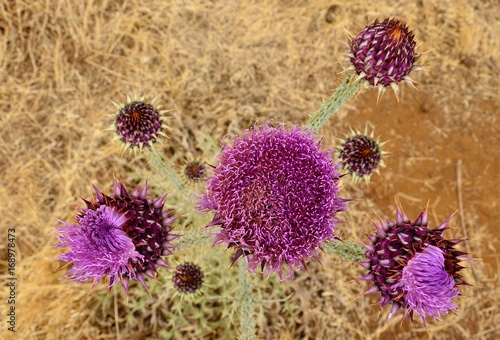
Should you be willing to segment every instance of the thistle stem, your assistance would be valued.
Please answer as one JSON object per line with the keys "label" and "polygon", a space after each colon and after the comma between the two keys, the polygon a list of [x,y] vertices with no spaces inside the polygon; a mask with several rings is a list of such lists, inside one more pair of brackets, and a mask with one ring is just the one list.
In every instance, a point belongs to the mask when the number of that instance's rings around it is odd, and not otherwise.
{"label": "thistle stem", "polygon": [[157,150],[152,148],[143,152],[149,163],[180,193],[185,196],[190,197],[193,191],[185,185],[175,169],[173,167],[169,160],[164,158]]}
{"label": "thistle stem", "polygon": [[348,260],[362,261],[365,260],[365,255],[366,249],[362,246],[356,243],[349,241],[344,242],[339,240],[335,240],[332,242],[325,242],[322,247],[324,251],[330,254],[336,255],[345,259]]}
{"label": "thistle stem", "polygon": [[256,325],[255,318],[255,314],[253,294],[253,288],[250,274],[247,268],[246,262],[240,259],[239,264],[239,276],[240,298],[241,303],[240,310],[240,331],[239,340],[249,340],[254,339]]}
{"label": "thistle stem", "polygon": [[309,127],[314,131],[318,131],[326,122],[333,115],[349,100],[358,93],[362,86],[361,82],[356,82],[356,75],[349,75],[351,76],[346,76],[342,84],[338,87],[333,95],[327,100],[323,102],[319,110],[311,116],[306,124]]}

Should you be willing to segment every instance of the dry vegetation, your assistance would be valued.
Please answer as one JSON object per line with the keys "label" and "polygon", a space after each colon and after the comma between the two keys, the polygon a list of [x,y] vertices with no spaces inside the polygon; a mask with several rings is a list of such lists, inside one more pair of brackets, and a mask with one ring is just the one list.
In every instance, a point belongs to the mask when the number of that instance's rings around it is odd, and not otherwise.
{"label": "dry vegetation", "polygon": [[[6,266],[6,228],[16,227],[19,283],[17,306],[17,339],[137,339],[166,337],[174,326],[184,338],[233,338],[237,333],[239,320],[230,299],[235,283],[223,278],[231,254],[215,249],[204,263],[217,277],[202,297],[180,302],[157,286],[156,299],[134,292],[127,302],[122,293],[107,294],[103,283],[88,295],[90,285],[74,285],[60,278],[67,270],[56,259],[55,240],[49,233],[59,224],[55,218],[72,220],[71,204],[91,194],[90,182],[109,192],[115,175],[131,187],[147,177],[159,193],[167,185],[151,173],[145,160],[123,156],[105,128],[111,124],[112,102],[123,102],[129,93],[157,97],[164,107],[171,109],[169,138],[162,143],[163,151],[179,165],[186,159],[197,158],[212,162],[214,154],[205,154],[199,131],[217,140],[228,134],[236,134],[258,121],[303,123],[336,88],[341,76],[347,32],[355,33],[375,19],[393,15],[408,22],[425,54],[426,71],[412,75],[420,82],[419,91],[406,87],[398,104],[390,94],[376,107],[373,92],[364,92],[322,130],[328,148],[352,126],[361,129],[368,123],[393,142],[386,145],[392,155],[369,187],[345,184],[342,196],[358,198],[344,216],[343,238],[364,241],[376,212],[391,219],[396,195],[413,218],[430,198],[434,225],[458,208],[457,191],[463,195],[464,207],[454,219],[455,227],[448,236],[459,236],[468,230],[470,249],[476,261],[469,263],[464,275],[475,287],[464,287],[459,312],[425,327],[398,318],[385,325],[385,308],[380,315],[375,298],[355,298],[368,287],[351,279],[361,276],[362,268],[326,255],[294,280],[281,285],[254,277],[261,299],[276,299],[291,296],[287,301],[257,303],[257,337],[265,339],[382,339],[392,335],[401,339],[492,339],[500,337],[498,230],[498,199],[500,146],[498,140],[500,17],[498,2],[473,0],[421,1],[203,1],[109,1],[1,0],[0,5],[0,180],[1,219],[0,266],[3,283]],[[4,322],[7,290],[2,286],[0,339],[11,336]],[[207,219],[199,216],[189,222],[192,228],[201,228]],[[462,185],[458,185],[454,165],[463,164]],[[174,192],[168,206],[176,205]],[[210,300],[209,294],[227,297]]]}

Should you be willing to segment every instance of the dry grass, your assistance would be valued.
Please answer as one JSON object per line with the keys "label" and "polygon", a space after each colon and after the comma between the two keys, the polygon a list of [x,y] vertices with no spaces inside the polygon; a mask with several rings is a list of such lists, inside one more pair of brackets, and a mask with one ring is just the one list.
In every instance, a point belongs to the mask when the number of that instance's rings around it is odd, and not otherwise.
{"label": "dry grass", "polygon": [[[414,75],[430,104],[439,108],[440,125],[424,125],[446,144],[446,138],[475,124],[488,126],[492,134],[480,137],[493,144],[490,168],[498,170],[498,90],[500,13],[495,1],[339,1],[146,1],[52,1],[4,0],[0,2],[0,184],[1,216],[0,269],[4,279],[7,253],[5,229],[15,226],[17,239],[18,313],[17,335],[19,339],[55,339],[160,338],[161,327],[176,324],[164,319],[153,321],[150,313],[136,313],[133,322],[126,321],[128,308],[121,294],[116,303],[101,299],[106,293],[102,284],[88,296],[89,285],[74,286],[59,280],[66,270],[60,270],[51,230],[59,223],[54,218],[72,219],[70,205],[91,194],[90,182],[109,192],[114,175],[132,186],[147,176],[159,190],[166,186],[150,173],[144,160],[124,157],[106,130],[114,108],[110,101],[123,102],[129,93],[157,97],[171,112],[169,139],[163,142],[163,152],[180,164],[184,158],[213,159],[214,154],[203,154],[198,130],[218,140],[227,134],[239,133],[259,119],[302,123],[337,86],[348,32],[355,33],[376,17],[396,16],[405,20],[414,29],[421,51],[431,50],[423,57],[428,70]],[[500,336],[499,267],[493,230],[497,196],[485,205],[465,206],[466,225],[472,228],[470,244],[474,257],[485,261],[474,261],[475,279],[469,269],[464,274],[477,286],[464,289],[459,313],[424,327],[396,320],[386,325],[373,298],[355,299],[367,286],[349,281],[363,272],[352,264],[323,256],[323,265],[311,264],[311,275],[300,274],[296,280],[282,285],[258,283],[263,300],[293,294],[287,303],[269,302],[258,306],[258,337],[267,339],[326,338],[382,339],[395,334],[398,338],[469,339],[492,339]],[[365,188],[354,188],[347,184],[343,196],[358,198],[345,218],[348,223],[342,237],[364,241],[364,233],[370,232],[371,209],[387,214],[392,212],[379,204],[376,190],[363,199]],[[237,317],[223,327],[207,326],[211,331],[192,330],[204,323],[195,317],[183,321],[185,337],[230,338],[237,328]],[[360,111],[367,102],[358,98],[326,128],[325,144],[330,147],[350,123],[348,113]],[[231,311],[231,304],[221,302],[202,307],[224,319]],[[465,194],[482,194],[467,181],[475,176],[465,173]],[[405,136],[393,120],[390,135],[397,139]],[[437,181],[426,179],[431,187],[444,178],[455,180],[453,174],[440,173]],[[413,89],[403,89],[401,103],[412,101]],[[395,179],[402,174],[390,166],[382,176]],[[420,161],[421,153],[411,152],[405,161]],[[11,336],[2,320],[0,338]],[[401,192],[401,199],[416,197],[418,193]],[[172,308],[176,303],[166,298],[164,308]],[[390,197],[399,189],[384,186]],[[425,204],[427,196],[413,203]],[[456,201],[443,202],[458,207]],[[8,296],[2,286],[0,296]],[[146,307],[155,304],[145,299]],[[475,138],[472,132],[463,138]],[[491,184],[482,183],[486,191]]]}

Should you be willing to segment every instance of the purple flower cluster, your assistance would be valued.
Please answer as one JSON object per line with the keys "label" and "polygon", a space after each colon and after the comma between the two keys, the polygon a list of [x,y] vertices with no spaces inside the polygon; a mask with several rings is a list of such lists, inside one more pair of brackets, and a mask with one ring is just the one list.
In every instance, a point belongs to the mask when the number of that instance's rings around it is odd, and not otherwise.
{"label": "purple flower cluster", "polygon": [[338,197],[340,175],[337,162],[332,160],[331,152],[320,150],[320,143],[308,132],[295,127],[288,130],[282,125],[275,128],[265,125],[245,131],[242,136],[234,139],[231,146],[224,145],[218,157],[219,163],[207,183],[207,192],[199,203],[199,209],[206,211],[215,211],[215,215],[210,225],[221,225],[220,230],[215,238],[215,243],[225,243],[237,250],[233,262],[243,255],[247,255],[249,270],[255,271],[258,265],[269,274],[276,271],[283,280],[283,268],[286,264],[288,271],[284,279],[293,277],[293,268],[302,269],[310,257],[317,257],[317,250],[325,240],[331,240],[335,238],[334,232],[338,221],[336,214],[347,209],[346,200]]}

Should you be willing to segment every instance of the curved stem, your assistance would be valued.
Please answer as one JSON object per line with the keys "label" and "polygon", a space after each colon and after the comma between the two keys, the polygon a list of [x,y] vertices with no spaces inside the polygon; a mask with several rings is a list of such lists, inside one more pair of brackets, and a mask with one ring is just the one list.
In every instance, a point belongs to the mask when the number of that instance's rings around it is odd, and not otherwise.
{"label": "curved stem", "polygon": [[328,100],[324,101],[319,110],[311,116],[306,124],[311,130],[318,131],[326,122],[333,115],[349,100],[358,93],[362,86],[361,82],[356,82],[356,75],[350,75],[345,78],[341,85],[337,88],[335,92]]}
{"label": "curved stem", "polygon": [[150,150],[145,150],[144,154],[151,165],[175,188],[178,192],[187,197],[190,197],[191,189],[187,187],[179,176],[177,172],[173,167],[169,160],[164,158],[159,152],[154,149],[148,149]]}

